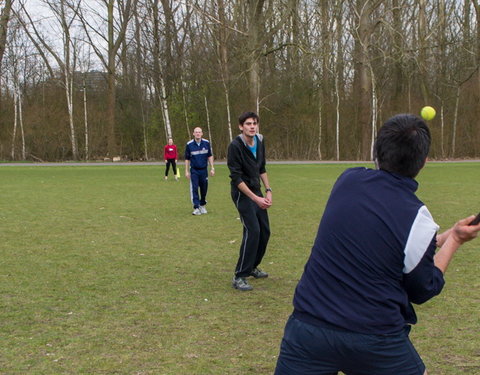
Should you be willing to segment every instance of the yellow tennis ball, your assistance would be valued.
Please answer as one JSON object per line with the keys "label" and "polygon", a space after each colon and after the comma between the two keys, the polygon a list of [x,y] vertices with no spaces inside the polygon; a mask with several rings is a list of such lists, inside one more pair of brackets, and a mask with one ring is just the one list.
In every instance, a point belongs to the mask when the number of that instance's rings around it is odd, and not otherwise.
{"label": "yellow tennis ball", "polygon": [[435,117],[436,113],[435,109],[433,107],[429,106],[426,106],[422,108],[420,113],[422,118],[427,121],[431,120]]}

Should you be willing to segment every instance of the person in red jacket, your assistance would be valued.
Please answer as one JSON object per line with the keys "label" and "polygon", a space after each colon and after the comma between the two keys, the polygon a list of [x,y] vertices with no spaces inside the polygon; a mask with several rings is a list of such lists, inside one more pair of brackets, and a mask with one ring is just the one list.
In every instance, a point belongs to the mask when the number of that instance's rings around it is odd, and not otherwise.
{"label": "person in red jacket", "polygon": [[178,155],[177,146],[173,143],[173,139],[172,138],[168,138],[168,143],[164,148],[164,158],[166,165],[165,176],[165,180],[167,180],[170,166],[171,164],[174,176],[176,181],[178,180],[176,167],[176,163],[178,159]]}

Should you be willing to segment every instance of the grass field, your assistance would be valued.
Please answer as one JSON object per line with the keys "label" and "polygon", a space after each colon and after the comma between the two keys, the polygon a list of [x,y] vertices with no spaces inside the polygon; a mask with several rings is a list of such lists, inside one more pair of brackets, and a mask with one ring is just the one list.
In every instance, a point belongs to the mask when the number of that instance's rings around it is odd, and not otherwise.
{"label": "grass field", "polygon": [[[163,166],[0,167],[1,194],[0,209],[0,374],[272,374],[285,321],[290,313],[293,292],[309,253],[328,194],[336,178],[349,165],[274,165],[267,167],[274,192],[274,204],[270,210],[272,236],[262,267],[271,274],[267,280],[253,280],[254,292],[243,293],[232,289],[230,284],[241,238],[241,226],[230,198],[228,173],[225,165],[216,166],[217,176],[210,179],[208,215],[192,217],[187,180],[163,182]],[[412,338],[432,374],[480,374],[480,275],[480,240],[464,245],[450,266],[444,292],[435,299],[417,308],[419,323],[412,331]],[[480,163],[428,164],[419,178],[419,196],[426,204],[443,230],[460,218],[480,211]]]}

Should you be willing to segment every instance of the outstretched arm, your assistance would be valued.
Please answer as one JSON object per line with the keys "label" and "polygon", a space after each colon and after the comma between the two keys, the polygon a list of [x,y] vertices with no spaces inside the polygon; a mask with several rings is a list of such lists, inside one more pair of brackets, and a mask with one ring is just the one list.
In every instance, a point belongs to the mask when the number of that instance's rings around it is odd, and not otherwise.
{"label": "outstretched arm", "polygon": [[452,258],[455,253],[462,244],[476,238],[480,229],[480,224],[470,226],[469,223],[474,219],[474,215],[458,221],[454,226],[443,233],[437,236],[437,243],[440,247],[440,249],[436,254],[434,258],[435,266],[439,268],[444,273],[445,273]]}

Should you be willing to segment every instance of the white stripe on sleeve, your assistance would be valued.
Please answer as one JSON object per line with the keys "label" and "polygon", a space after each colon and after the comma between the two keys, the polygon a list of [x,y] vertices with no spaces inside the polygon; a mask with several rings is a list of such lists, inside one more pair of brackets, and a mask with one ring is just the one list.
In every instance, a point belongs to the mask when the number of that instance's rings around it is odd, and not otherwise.
{"label": "white stripe on sleeve", "polygon": [[439,227],[434,221],[426,206],[422,206],[419,210],[411,228],[404,251],[405,255],[403,273],[410,273],[418,264],[424,255],[433,237],[439,229]]}

